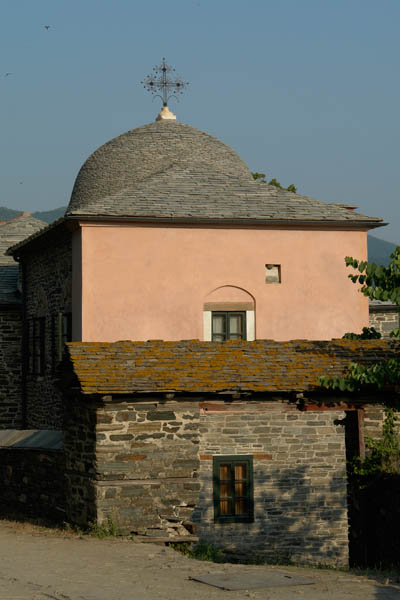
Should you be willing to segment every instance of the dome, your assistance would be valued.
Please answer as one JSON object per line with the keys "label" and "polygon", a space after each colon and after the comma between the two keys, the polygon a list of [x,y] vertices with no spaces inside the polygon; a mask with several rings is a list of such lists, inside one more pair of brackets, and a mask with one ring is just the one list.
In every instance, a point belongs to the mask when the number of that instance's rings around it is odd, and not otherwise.
{"label": "dome", "polygon": [[66,214],[85,214],[87,208],[91,215],[95,207],[99,207],[99,214],[115,214],[109,199],[128,195],[153,178],[155,186],[158,177],[163,175],[167,177],[170,172],[177,176],[183,172],[187,174],[189,170],[209,176],[233,177],[237,179],[243,179],[247,182],[252,181],[251,173],[245,163],[233,150],[213,136],[187,125],[174,121],[165,121],[161,120],[129,131],[109,141],[94,152],[86,161],[80,170],[76,179]]}

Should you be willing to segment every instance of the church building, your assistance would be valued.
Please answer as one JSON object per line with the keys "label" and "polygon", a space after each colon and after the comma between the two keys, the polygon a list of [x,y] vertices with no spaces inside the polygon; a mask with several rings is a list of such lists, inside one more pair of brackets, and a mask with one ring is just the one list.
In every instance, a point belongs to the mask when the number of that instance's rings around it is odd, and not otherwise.
{"label": "church building", "polygon": [[[234,551],[257,551],[311,563],[348,564],[348,519],[346,509],[346,430],[359,433],[362,420],[369,435],[380,420],[364,398],[362,402],[349,395],[335,400],[318,389],[318,375],[341,375],[353,356],[367,362],[394,352],[392,342],[358,342],[336,339],[368,325],[368,301],[349,280],[344,260],[347,255],[367,260],[367,231],[382,225],[382,219],[366,216],[340,203],[329,204],[254,180],[248,167],[232,149],[213,136],[182,123],[164,106],[156,121],[120,135],[97,149],[79,170],[65,216],[12,245],[6,254],[19,263],[21,335],[15,353],[14,377],[20,381],[20,402],[14,420],[2,420],[9,429],[63,431],[63,469],[59,462],[47,481],[60,482],[54,503],[49,492],[43,503],[65,512],[66,518],[81,525],[112,518],[123,532],[142,538],[191,541],[199,537]],[[0,416],[10,409],[6,393],[0,397]],[[5,470],[10,491],[15,470]],[[353,445],[362,453],[362,434]]]}
{"label": "church building", "polygon": [[340,204],[329,204],[255,181],[248,167],[233,150],[207,133],[179,123],[165,106],[156,122],[124,133],[96,150],[83,165],[77,177],[65,216],[8,250],[21,265],[24,306],[24,381],[26,427],[61,427],[61,401],[52,381],[66,341],[105,342],[160,339],[166,341],[192,339],[207,341],[274,339],[278,341],[294,339],[329,340],[368,325],[368,302],[347,277],[344,256],[367,259],[367,231],[381,224],[381,219],[362,215]]}

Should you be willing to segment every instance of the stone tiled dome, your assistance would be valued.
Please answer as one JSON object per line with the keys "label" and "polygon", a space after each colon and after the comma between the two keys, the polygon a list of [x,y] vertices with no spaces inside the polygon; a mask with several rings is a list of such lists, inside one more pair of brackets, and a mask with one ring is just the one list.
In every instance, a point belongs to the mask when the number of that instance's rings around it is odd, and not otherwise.
{"label": "stone tiled dome", "polygon": [[[212,175],[224,175],[251,181],[251,173],[242,159],[229,147],[211,135],[184,124],[174,121],[158,121],[124,133],[113,139],[96,150],[83,165],[76,179],[66,214],[84,214],[86,208],[99,207],[99,213],[110,214],[110,197],[120,194],[130,194],[140,185],[150,179],[171,172],[178,173],[192,169]],[[100,210],[103,205],[105,210]]]}

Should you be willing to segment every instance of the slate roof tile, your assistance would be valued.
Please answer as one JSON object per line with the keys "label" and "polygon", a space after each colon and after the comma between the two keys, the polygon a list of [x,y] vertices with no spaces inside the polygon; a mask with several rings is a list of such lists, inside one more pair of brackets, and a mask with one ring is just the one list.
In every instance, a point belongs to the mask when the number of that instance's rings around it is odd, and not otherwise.
{"label": "slate roof tile", "polygon": [[400,342],[391,340],[337,340],[328,341],[293,340],[286,342],[259,340],[253,342],[231,341],[221,343],[192,340],[175,342],[153,341],[146,342],[126,341],[112,343],[72,342],[67,344],[71,365],[84,395],[99,394],[126,394],[138,392],[221,392],[225,391],[274,392],[309,391],[318,388],[318,376],[340,377],[345,374],[350,362],[370,363],[399,356]]}

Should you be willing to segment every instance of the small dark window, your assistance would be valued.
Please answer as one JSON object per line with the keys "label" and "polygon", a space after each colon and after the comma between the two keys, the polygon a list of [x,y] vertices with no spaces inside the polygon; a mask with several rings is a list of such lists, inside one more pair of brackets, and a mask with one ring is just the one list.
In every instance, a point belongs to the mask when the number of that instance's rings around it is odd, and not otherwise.
{"label": "small dark window", "polygon": [[69,311],[68,313],[59,313],[58,316],[58,360],[61,361],[64,355],[65,343],[72,341],[72,315]]}
{"label": "small dark window", "polygon": [[246,339],[246,311],[212,311],[212,341],[222,341],[236,339]]}
{"label": "small dark window", "polygon": [[215,456],[213,459],[213,484],[214,506],[214,521],[219,523],[228,522],[254,522],[253,481],[253,460],[252,456],[241,456]]}
{"label": "small dark window", "polygon": [[29,372],[35,375],[43,375],[45,371],[45,318],[43,317],[32,318],[28,323],[28,349],[29,355],[28,360]]}
{"label": "small dark window", "polygon": [[65,348],[65,343],[71,341],[72,341],[72,313],[68,312],[64,313],[59,313],[53,314],[51,321],[52,330],[51,331],[52,371],[54,375],[58,363],[63,359]]}

